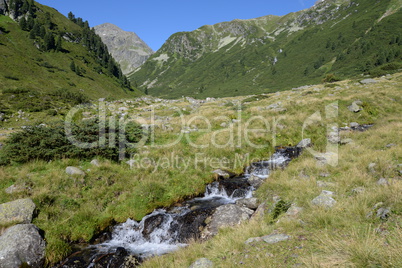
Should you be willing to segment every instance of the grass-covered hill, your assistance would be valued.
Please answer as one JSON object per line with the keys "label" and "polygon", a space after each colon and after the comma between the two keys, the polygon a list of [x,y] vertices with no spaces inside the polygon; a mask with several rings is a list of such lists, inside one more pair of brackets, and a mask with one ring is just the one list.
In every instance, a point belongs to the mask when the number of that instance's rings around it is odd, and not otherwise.
{"label": "grass-covered hill", "polygon": [[188,96],[203,98],[214,96],[230,96],[279,91],[307,84],[319,83],[324,79],[344,79],[365,73],[376,76],[402,68],[402,2],[398,0],[375,1],[369,0],[350,1],[346,0],[325,0],[306,10],[280,17],[270,16],[247,20],[237,20],[204,26],[192,32],[180,32],[172,35],[167,41],[145,64],[129,75],[130,79],[136,82],[143,91],[152,95],[173,98]]}
{"label": "grass-covered hill", "polygon": [[[196,196],[205,190],[205,185],[213,180],[212,170],[220,168],[240,174],[250,162],[268,158],[277,146],[296,145],[302,138],[312,138],[312,151],[326,152],[328,126],[346,127],[353,123],[374,125],[364,132],[346,130],[340,132],[337,166],[325,164],[307,150],[298,158],[292,161],[286,169],[274,171],[256,193],[260,203],[266,203],[266,216],[254,219],[238,227],[222,229],[217,236],[204,243],[195,242],[175,253],[154,258],[144,263],[143,267],[187,267],[198,258],[204,257],[210,259],[216,267],[291,267],[298,264],[304,267],[401,267],[402,211],[401,193],[402,189],[401,105],[402,72],[362,84],[357,80],[347,80],[329,84],[319,84],[288,91],[260,95],[202,100],[187,99],[167,100],[148,97],[110,102],[108,116],[139,118],[141,123],[152,127],[155,133],[145,145],[137,148],[132,162],[117,162],[98,154],[96,165],[91,163],[92,158],[64,157],[51,160],[32,154],[34,159],[23,159],[24,152],[37,149],[49,155],[53,154],[54,143],[60,141],[59,128],[44,127],[33,130],[26,129],[9,137],[0,136],[0,142],[4,144],[0,157],[12,156],[12,162],[0,167],[0,203],[30,197],[37,206],[39,212],[33,223],[44,231],[47,245],[46,257],[49,265],[59,261],[71,253],[75,243],[86,243],[111,224],[124,221],[128,218],[139,220],[154,209],[171,205],[190,196]],[[271,245],[264,242],[244,243],[249,238],[272,234],[283,233],[290,236],[290,240]],[[314,205],[311,201],[323,191],[332,191],[336,203],[330,210]],[[288,216],[284,212],[273,217],[272,211],[278,198],[301,209],[296,215]],[[92,118],[102,107],[94,105],[82,111],[82,118]],[[65,172],[68,166],[79,167],[86,175],[73,176]],[[338,107],[336,116],[327,116],[327,107]],[[380,208],[389,209],[385,218],[376,217]],[[352,112],[347,108],[353,103],[358,103],[360,111]],[[21,135],[24,139],[22,145],[38,140],[28,148],[21,146],[18,139]],[[0,134],[9,135],[8,130],[0,130]],[[13,193],[4,191],[12,185]]]}
{"label": "grass-covered hill", "polygon": [[89,27],[88,23],[79,18],[72,16],[68,19],[54,9],[32,1],[22,0],[4,1],[6,6],[0,9],[0,111],[8,116],[19,110],[30,112],[54,110],[69,104],[75,104],[90,99],[108,98],[112,99],[137,96],[139,92],[130,86],[127,80],[101,40]]}

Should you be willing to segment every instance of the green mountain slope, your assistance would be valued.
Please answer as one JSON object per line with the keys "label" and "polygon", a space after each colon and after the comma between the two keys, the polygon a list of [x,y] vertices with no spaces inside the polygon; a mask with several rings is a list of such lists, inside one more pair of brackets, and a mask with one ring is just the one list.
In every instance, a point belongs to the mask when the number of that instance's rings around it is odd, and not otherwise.
{"label": "green mountain slope", "polygon": [[380,75],[402,67],[402,12],[400,8],[402,4],[400,0],[372,1],[364,0],[352,1],[326,0],[309,9],[281,17],[269,16],[248,20],[237,20],[202,27],[192,32],[182,32],[172,35],[162,47],[145,64],[129,75],[130,79],[138,84],[140,88],[149,94],[171,98],[179,97],[184,95],[196,97],[245,95],[253,93],[270,92],[287,89],[298,86],[319,82],[329,74],[342,78],[352,77],[364,73],[375,75]]}
{"label": "green mountain slope", "polygon": [[113,99],[120,98],[138,96],[141,92],[132,88],[118,66],[108,52],[106,47],[89,27],[87,22],[83,22],[80,18],[67,18],[54,9],[32,1],[4,1],[10,4],[0,9],[0,33],[0,111],[7,114],[20,109],[27,111],[40,111],[62,106],[67,103],[75,104],[88,99],[109,98]]}

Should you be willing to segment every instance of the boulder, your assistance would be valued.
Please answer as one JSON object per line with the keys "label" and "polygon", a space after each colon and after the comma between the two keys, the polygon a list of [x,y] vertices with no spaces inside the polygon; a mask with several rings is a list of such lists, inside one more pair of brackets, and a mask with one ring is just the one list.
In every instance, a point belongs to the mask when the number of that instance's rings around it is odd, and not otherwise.
{"label": "boulder", "polygon": [[333,192],[329,191],[323,190],[320,195],[315,198],[312,200],[312,204],[326,208],[330,208],[334,206],[336,204],[336,200],[335,200],[332,198]]}
{"label": "boulder", "polygon": [[45,258],[45,242],[41,236],[37,227],[32,224],[21,224],[8,228],[0,237],[0,267],[15,268],[24,267],[28,265],[28,267],[36,268],[43,267]]}
{"label": "boulder", "polygon": [[348,110],[352,112],[356,113],[362,110],[362,109],[359,105],[363,104],[362,103],[361,101],[354,101],[349,107],[348,105]]}
{"label": "boulder", "polygon": [[253,210],[243,207],[238,206],[233,204],[229,204],[218,207],[214,212],[211,217],[207,218],[207,224],[202,233],[201,236],[204,239],[211,237],[217,234],[219,229],[222,227],[226,227],[235,226],[249,219],[254,212]]}
{"label": "boulder", "polygon": [[190,268],[212,268],[213,266],[213,262],[208,259],[204,258],[199,258],[201,259],[198,259],[193,263],[188,267]]}
{"label": "boulder", "polygon": [[365,79],[360,81],[361,84],[370,84],[377,83],[377,81],[373,79],[368,78],[370,79]]}
{"label": "boulder", "polygon": [[34,213],[36,206],[31,199],[20,199],[11,202],[5,203],[0,205],[0,226],[8,226],[13,224],[17,224],[21,223],[26,224],[31,223]]}
{"label": "boulder", "polygon": [[80,176],[85,176],[85,172],[80,169],[76,167],[75,167],[70,166],[66,168],[66,172],[68,175],[75,176],[73,175]]}
{"label": "boulder", "polygon": [[259,188],[264,181],[265,180],[261,178],[253,175],[251,175],[248,179],[248,183],[255,188]]}
{"label": "boulder", "polygon": [[298,143],[296,147],[301,148],[306,148],[311,146],[312,145],[311,140],[310,138],[306,138],[308,139],[304,139]]}
{"label": "boulder", "polygon": [[244,199],[240,199],[236,201],[236,205],[241,206],[254,210],[258,208],[259,203],[257,198],[246,198]]}
{"label": "boulder", "polygon": [[389,183],[387,179],[385,178],[380,178],[377,182],[378,186],[379,185],[385,186],[390,184]]}
{"label": "boulder", "polygon": [[89,163],[94,166],[99,167],[100,165],[99,161],[96,159],[94,159]]}
{"label": "boulder", "polygon": [[217,175],[215,176],[225,179],[227,179],[231,177],[231,173],[230,175],[229,172],[219,169],[215,170],[211,172]]}
{"label": "boulder", "polygon": [[285,234],[272,234],[270,235],[269,235],[261,237],[261,239],[265,242],[269,244],[274,244],[283,241],[289,240],[291,237]]}
{"label": "boulder", "polygon": [[360,126],[357,122],[353,122],[351,123],[350,124],[350,128],[353,128],[351,129],[356,128],[358,128]]}
{"label": "boulder", "polygon": [[260,218],[261,218],[265,215],[268,210],[268,208],[266,202],[264,202],[260,204],[254,213],[251,217],[251,219]]}

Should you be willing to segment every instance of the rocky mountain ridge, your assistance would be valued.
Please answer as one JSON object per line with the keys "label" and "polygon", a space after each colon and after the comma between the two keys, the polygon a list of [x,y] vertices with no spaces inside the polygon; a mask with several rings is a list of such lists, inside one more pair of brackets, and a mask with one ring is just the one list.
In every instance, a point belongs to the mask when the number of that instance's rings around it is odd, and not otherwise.
{"label": "rocky mountain ridge", "polygon": [[134,32],[128,32],[121,29],[117,26],[110,23],[105,23],[94,27],[95,31],[102,39],[102,40],[107,46],[112,55],[117,61],[120,65],[123,73],[126,74],[132,71],[136,68],[140,66],[153,54],[153,50]]}
{"label": "rocky mountain ridge", "polygon": [[[203,26],[193,32],[181,32],[173,34],[167,41],[144,65],[128,76],[150,94],[171,98],[179,97],[183,95],[195,97],[214,97],[258,93],[288,89],[302,85],[320,82],[327,74],[334,73],[342,77],[348,77],[365,72],[395,60],[401,63],[400,48],[390,47],[390,40],[396,32],[394,27],[400,27],[401,2],[396,0],[379,1],[375,2],[364,0],[355,1],[345,0],[328,0],[318,2],[311,8],[283,16],[267,16],[246,20],[236,20]],[[386,55],[392,48],[393,54],[386,62],[382,61],[379,50],[383,50]],[[369,62],[365,62],[366,57]]]}

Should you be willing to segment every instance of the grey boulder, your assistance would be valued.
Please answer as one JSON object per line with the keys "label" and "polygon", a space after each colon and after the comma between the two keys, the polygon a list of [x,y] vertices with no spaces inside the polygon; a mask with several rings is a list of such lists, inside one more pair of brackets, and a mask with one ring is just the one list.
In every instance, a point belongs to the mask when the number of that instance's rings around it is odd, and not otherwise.
{"label": "grey boulder", "polygon": [[0,237],[0,267],[9,268],[18,268],[28,264],[29,267],[36,268],[43,267],[45,256],[45,242],[41,236],[37,227],[32,224],[21,224],[8,228]]}
{"label": "grey boulder", "polygon": [[20,199],[11,202],[0,204],[0,226],[9,226],[14,224],[25,223],[23,224],[31,223],[36,206],[31,199]]}

